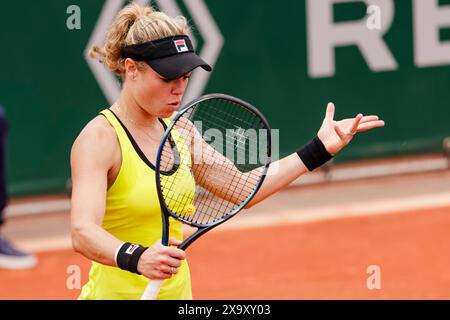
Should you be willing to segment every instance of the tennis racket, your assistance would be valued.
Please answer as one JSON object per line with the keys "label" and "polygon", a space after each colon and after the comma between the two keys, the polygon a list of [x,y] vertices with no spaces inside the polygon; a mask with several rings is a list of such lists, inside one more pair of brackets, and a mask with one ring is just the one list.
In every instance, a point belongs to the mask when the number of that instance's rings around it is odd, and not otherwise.
{"label": "tennis racket", "polygon": [[[222,94],[209,94],[194,100],[179,111],[168,126],[159,145],[155,167],[156,185],[162,213],[163,227],[161,244],[168,245],[170,216],[188,225],[197,228],[196,232],[183,241],[179,248],[184,250],[202,235],[233,217],[252,199],[264,181],[271,160],[271,134],[268,122],[258,110],[248,103],[234,97]],[[164,280],[151,280],[141,298],[143,300],[156,300]]]}

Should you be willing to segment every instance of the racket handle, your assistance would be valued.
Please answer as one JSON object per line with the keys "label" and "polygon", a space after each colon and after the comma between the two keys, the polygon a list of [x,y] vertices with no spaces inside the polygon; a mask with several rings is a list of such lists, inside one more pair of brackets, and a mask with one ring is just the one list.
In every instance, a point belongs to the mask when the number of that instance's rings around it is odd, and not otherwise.
{"label": "racket handle", "polygon": [[148,284],[142,296],[141,295],[141,300],[156,300],[157,297],[159,293],[161,287],[164,281],[165,280],[151,280]]}

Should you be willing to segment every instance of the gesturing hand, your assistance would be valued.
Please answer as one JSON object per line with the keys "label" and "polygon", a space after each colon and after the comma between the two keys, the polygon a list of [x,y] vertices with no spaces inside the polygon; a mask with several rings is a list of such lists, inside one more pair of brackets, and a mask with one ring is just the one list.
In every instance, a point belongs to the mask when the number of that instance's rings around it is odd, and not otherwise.
{"label": "gesturing hand", "polygon": [[363,116],[362,114],[358,114],[355,118],[346,119],[338,121],[334,120],[335,107],[333,103],[329,103],[327,106],[326,114],[323,122],[319,130],[318,135],[319,139],[321,140],[328,152],[332,155],[334,155],[349,144],[355,134],[361,132],[384,126],[384,121],[380,120],[378,116],[374,115],[368,116]]}

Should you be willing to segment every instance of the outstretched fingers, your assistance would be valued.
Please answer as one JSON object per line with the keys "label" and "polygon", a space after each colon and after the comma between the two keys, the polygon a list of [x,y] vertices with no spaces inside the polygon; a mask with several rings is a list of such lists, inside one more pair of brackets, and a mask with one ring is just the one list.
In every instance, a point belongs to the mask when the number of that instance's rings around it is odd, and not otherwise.
{"label": "outstretched fingers", "polygon": [[358,128],[363,117],[364,116],[360,113],[355,117],[351,128],[349,133],[353,135],[354,134],[357,132]]}
{"label": "outstretched fingers", "polygon": [[379,120],[379,117],[375,115],[372,115],[368,116],[363,116],[363,117],[360,122],[360,124],[368,122],[375,121]]}
{"label": "outstretched fingers", "polygon": [[360,124],[357,129],[357,132],[362,132],[379,127],[383,127],[385,124],[383,120],[375,120],[377,121],[372,121]]}

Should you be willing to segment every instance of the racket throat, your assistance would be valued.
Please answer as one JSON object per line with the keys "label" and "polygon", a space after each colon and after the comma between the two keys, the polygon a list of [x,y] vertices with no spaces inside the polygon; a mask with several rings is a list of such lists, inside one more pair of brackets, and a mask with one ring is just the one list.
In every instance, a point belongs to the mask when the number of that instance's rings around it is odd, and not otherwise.
{"label": "racket throat", "polygon": [[200,229],[191,235],[185,240],[183,242],[178,248],[182,250],[186,250],[189,245],[198,238],[209,230],[208,228],[203,228],[205,229]]}

